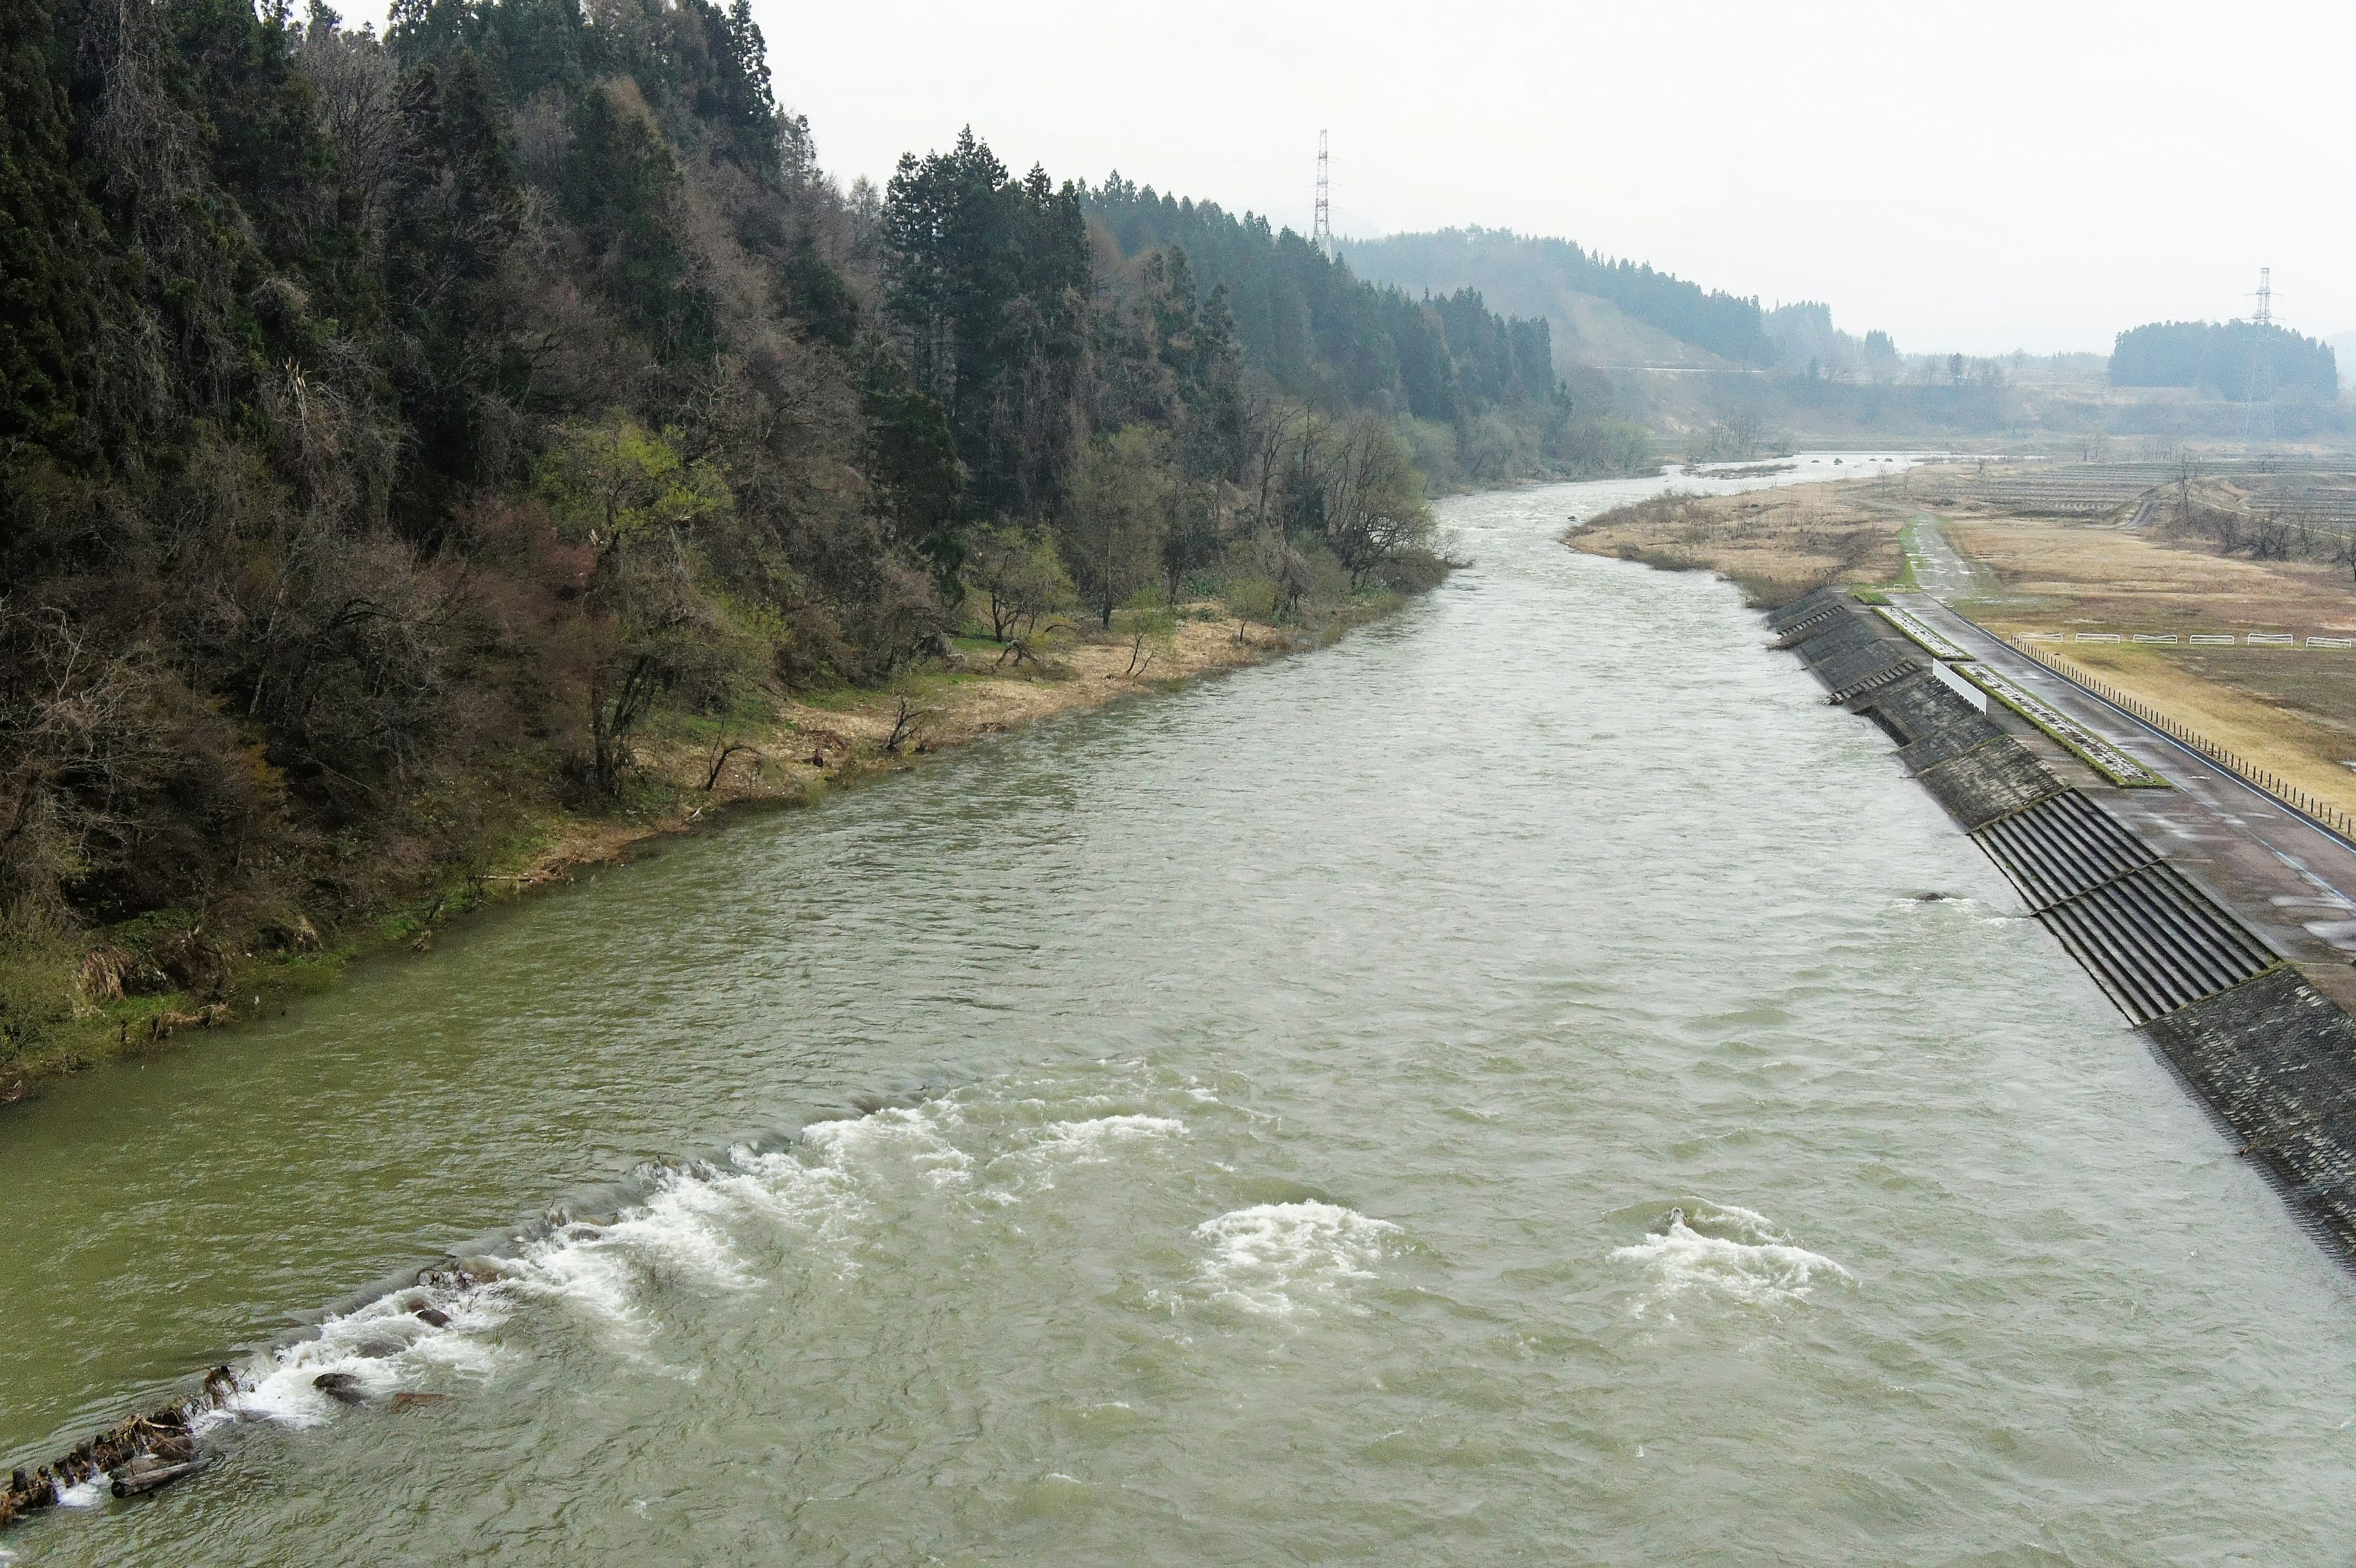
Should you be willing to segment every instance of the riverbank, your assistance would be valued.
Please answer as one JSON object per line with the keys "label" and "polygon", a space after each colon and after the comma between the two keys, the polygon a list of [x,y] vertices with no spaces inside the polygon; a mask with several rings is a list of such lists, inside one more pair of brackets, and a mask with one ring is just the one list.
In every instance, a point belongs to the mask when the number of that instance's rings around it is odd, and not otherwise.
{"label": "riverbank", "polygon": [[1403,601],[1387,594],[1323,608],[1280,626],[1237,619],[1214,601],[1114,615],[1111,628],[1084,619],[1012,647],[981,638],[952,638],[919,668],[882,688],[767,695],[764,712],[731,724],[670,722],[637,741],[626,799],[602,812],[545,800],[523,811],[497,851],[470,865],[450,867],[422,893],[384,907],[353,912],[326,932],[303,917],[283,928],[279,950],[218,955],[214,983],[202,988],[139,987],[137,976],[167,973],[174,951],[201,943],[200,925],[97,941],[59,972],[72,987],[71,1012],[40,1044],[0,1066],[0,1106],[28,1097],[48,1079],[187,1042],[190,1037],[273,1015],[291,996],[331,987],[348,963],[369,952],[430,950],[438,933],[477,910],[572,880],[585,869],[623,859],[648,840],[702,828],[741,810],[813,806],[833,793],[919,767],[926,757],[1077,710],[1162,689],[1323,645],[1397,608]]}

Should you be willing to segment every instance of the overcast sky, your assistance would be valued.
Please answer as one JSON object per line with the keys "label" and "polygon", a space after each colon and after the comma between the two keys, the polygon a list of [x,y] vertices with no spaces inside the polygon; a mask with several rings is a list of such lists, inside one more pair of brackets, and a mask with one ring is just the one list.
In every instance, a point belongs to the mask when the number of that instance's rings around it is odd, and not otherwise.
{"label": "overcast sky", "polygon": [[2279,319],[2314,334],[2356,328],[2356,4],[1981,3],[1964,5],[1577,3],[1333,4],[1223,0],[1182,5],[756,0],[782,102],[809,115],[822,163],[842,176],[886,177],[899,153],[946,145],[969,121],[1010,165],[1097,181],[1108,172],[1307,229],[1318,130],[1332,131],[1334,226],[1352,236],[1472,223],[1566,237],[1763,301],[1823,298],[1849,330],[1885,326],[1906,351],[2104,350],[2118,329],[2150,319],[2244,315],[2262,265],[2273,267]]}

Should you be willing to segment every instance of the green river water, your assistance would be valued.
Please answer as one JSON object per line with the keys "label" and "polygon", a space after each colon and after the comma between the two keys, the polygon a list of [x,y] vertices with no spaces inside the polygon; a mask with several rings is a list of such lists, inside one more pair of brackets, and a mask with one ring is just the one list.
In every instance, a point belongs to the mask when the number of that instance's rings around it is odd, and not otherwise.
{"label": "green river water", "polygon": [[[377,963],[267,1025],[64,1083],[0,1117],[9,1237],[0,1289],[0,1451],[35,1460],[230,1359],[251,1384],[205,1475],[140,1500],[84,1493],[0,1541],[25,1564],[1672,1563],[2344,1563],[2356,1509],[2356,1299],[2278,1203],[1864,723],[1836,709],[1726,585],[1567,552],[1564,518],[1658,486],[1631,481],[1486,495],[1444,507],[1474,566],[1398,616],[1317,653],[1041,727],[806,812],[746,818]],[[485,1289],[380,1291],[450,1249],[505,1260]],[[311,1389],[322,1371],[352,1371],[378,1399],[347,1409]],[[396,1390],[455,1396],[394,1413]]]}

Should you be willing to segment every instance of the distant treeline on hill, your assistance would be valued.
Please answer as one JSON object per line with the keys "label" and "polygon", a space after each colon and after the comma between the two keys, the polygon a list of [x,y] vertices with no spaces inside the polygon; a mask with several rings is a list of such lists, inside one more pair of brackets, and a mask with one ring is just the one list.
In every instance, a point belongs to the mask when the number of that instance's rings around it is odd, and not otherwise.
{"label": "distant treeline on hill", "polygon": [[1541,312],[1566,292],[1600,296],[1633,319],[1736,363],[1764,365],[1775,357],[1757,298],[1708,290],[1645,264],[1605,258],[1565,239],[1524,237],[1508,230],[1472,227],[1346,243],[1344,252],[1366,273],[1435,293],[1470,285],[1481,288],[1509,309]]}
{"label": "distant treeline on hill", "polygon": [[1182,250],[1203,287],[1223,292],[1246,366],[1266,374],[1290,395],[1365,405],[1386,403],[1422,420],[1451,425],[1487,410],[1547,402],[1557,387],[1549,325],[1546,319],[1507,319],[1490,310],[1479,292],[1463,288],[1421,302],[1399,289],[1364,282],[1290,229],[1275,229],[1263,216],[1231,214],[1214,203],[1175,198],[1114,175],[1085,196],[1087,212],[1111,236],[1124,260],[1152,250]]}
{"label": "distant treeline on hill", "polygon": [[2176,322],[2148,324],[2119,334],[2109,365],[2110,384],[2120,387],[2179,387],[2206,389],[2233,401],[2275,398],[2330,402],[2338,397],[2337,355],[2329,345],[2276,325],[2236,321],[2227,323]]}

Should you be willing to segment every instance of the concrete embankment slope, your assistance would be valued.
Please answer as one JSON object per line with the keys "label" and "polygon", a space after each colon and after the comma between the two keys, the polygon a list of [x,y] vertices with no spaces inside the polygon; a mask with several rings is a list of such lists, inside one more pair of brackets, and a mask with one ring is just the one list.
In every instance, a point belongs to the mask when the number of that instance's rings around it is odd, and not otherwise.
{"label": "concrete embankment slope", "polygon": [[[2276,1182],[2297,1218],[2347,1263],[2356,1267],[2356,1023],[2345,1007],[2356,991],[2335,922],[2286,923],[2286,903],[2329,903],[2340,868],[2287,855],[2257,827],[2181,789],[2121,788],[2062,742],[1997,702],[1983,708],[1964,693],[1973,689],[1890,622],[1838,590],[1823,590],[1773,613],[1770,625],[1843,705],[1876,721],[1898,743],[1900,759],[2013,882],[2029,911],[2065,946]],[[2136,759],[2165,777],[2181,767],[2141,745]],[[1956,628],[1928,627],[1937,646]],[[1979,654],[1957,641],[1944,651]]]}

